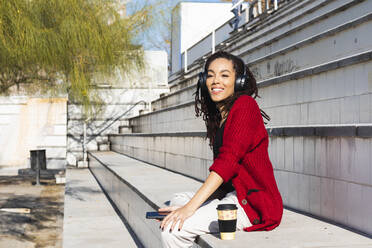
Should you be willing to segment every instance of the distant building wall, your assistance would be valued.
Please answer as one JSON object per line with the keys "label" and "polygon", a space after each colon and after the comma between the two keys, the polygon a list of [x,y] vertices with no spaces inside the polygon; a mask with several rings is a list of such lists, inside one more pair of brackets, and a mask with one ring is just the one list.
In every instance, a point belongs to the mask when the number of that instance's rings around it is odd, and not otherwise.
{"label": "distant building wall", "polygon": [[39,149],[46,149],[47,168],[65,168],[66,146],[66,126],[67,120],[66,115],[67,107],[67,98],[34,98],[22,96],[14,96],[10,97],[0,97],[0,167],[25,168],[29,167],[30,150]]}
{"label": "distant building wall", "polygon": [[[135,71],[128,75],[122,75],[119,71],[111,77],[107,78],[96,78],[97,92],[104,104],[100,106],[100,110],[87,124],[87,134],[89,139],[112,123],[114,123],[100,135],[87,144],[87,150],[99,150],[99,143],[107,143],[107,134],[113,134],[118,133],[119,127],[127,125],[126,119],[137,114],[145,109],[149,109],[149,105],[140,104],[135,107],[118,121],[113,122],[114,119],[118,118],[140,101],[144,101],[148,104],[159,97],[161,93],[169,92],[168,86],[167,63],[167,53],[164,51],[145,51],[144,57],[145,65],[143,71]],[[83,158],[83,130],[84,118],[81,105],[70,103],[68,105],[68,124],[67,153],[67,164],[74,165]]]}

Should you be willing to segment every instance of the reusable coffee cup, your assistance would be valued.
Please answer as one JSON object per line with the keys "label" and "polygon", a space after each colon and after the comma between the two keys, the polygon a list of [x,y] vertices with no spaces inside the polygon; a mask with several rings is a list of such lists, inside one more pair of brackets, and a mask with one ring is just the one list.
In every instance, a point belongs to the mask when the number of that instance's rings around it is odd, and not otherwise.
{"label": "reusable coffee cup", "polygon": [[220,236],[222,240],[231,240],[235,239],[236,226],[237,218],[237,206],[234,204],[219,204],[217,207]]}

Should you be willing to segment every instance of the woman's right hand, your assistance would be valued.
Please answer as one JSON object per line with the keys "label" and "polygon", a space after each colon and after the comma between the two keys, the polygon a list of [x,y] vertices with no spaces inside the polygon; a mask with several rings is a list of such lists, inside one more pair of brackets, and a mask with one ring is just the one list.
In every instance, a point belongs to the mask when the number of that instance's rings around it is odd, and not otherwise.
{"label": "woman's right hand", "polygon": [[[172,211],[176,211],[175,210],[180,208],[182,206],[169,206],[171,207],[166,207],[160,208],[159,207],[158,212],[167,212],[171,213]],[[158,219],[154,219],[158,222],[160,222],[162,221]]]}
{"label": "woman's right hand", "polygon": [[158,212],[171,212],[180,208],[181,207],[183,206],[168,206],[170,207],[166,207],[160,208],[159,207]]}

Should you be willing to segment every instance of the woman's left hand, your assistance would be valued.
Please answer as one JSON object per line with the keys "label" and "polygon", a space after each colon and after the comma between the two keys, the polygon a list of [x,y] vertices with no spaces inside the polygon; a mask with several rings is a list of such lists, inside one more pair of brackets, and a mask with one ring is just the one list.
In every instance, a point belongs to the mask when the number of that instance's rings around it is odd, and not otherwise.
{"label": "woman's left hand", "polygon": [[179,225],[178,230],[181,230],[185,220],[194,214],[195,210],[192,209],[187,206],[189,205],[185,205],[185,206],[179,208],[173,211],[165,217],[161,223],[160,227],[163,231],[170,223],[172,225],[169,231],[171,232],[174,228],[178,221],[179,223],[180,221]]}

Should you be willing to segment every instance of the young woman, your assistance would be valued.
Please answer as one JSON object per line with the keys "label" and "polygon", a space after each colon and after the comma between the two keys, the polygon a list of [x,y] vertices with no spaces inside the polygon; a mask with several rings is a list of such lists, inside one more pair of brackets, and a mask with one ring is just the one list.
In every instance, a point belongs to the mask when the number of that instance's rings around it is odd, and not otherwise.
{"label": "young woman", "polygon": [[258,91],[256,82],[251,72],[241,59],[229,53],[220,51],[213,54],[207,59],[204,68],[204,72],[200,73],[195,99],[196,116],[202,116],[207,128],[207,137],[214,153],[214,162],[209,169],[210,173],[206,180],[201,187],[195,194],[186,192],[175,195],[169,207],[159,209],[159,211],[170,211],[159,227],[162,229],[162,239],[164,247],[190,247],[197,236],[205,233],[218,232],[218,220],[216,208],[218,204],[227,203],[234,203],[238,206],[237,230],[252,231],[271,230],[278,226],[281,220],[283,209],[282,200],[276,184],[271,163],[268,154],[268,137],[262,117],[269,119],[265,112],[260,110],[254,98],[258,97]]}

